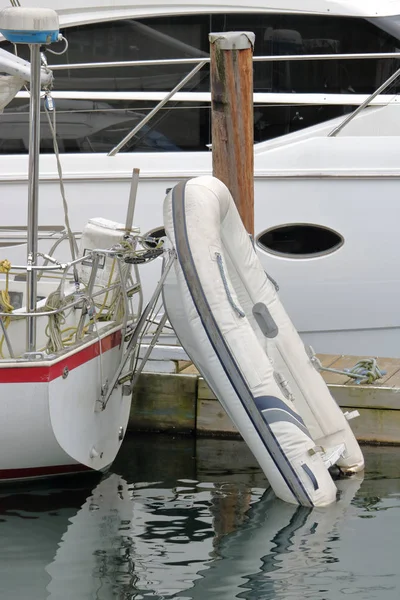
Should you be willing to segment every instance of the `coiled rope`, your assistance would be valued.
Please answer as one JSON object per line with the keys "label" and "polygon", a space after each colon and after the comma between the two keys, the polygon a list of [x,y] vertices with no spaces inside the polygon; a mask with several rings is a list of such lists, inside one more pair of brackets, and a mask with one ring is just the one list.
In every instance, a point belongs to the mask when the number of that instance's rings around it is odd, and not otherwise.
{"label": "coiled rope", "polygon": [[386,375],[386,371],[379,368],[376,358],[361,359],[351,368],[342,370],[329,367],[324,367],[312,348],[310,346],[309,349],[310,359],[318,371],[325,371],[346,376],[353,379],[356,384],[372,384],[380,378]]}

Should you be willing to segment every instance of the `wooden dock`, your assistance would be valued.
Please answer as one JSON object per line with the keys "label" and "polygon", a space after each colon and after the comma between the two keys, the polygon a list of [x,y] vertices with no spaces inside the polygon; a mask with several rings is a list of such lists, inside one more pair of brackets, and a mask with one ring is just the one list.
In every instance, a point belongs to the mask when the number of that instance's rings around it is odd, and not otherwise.
{"label": "wooden dock", "polygon": [[[134,392],[129,426],[131,430],[150,431],[167,431],[205,435],[237,437],[239,433],[193,364],[187,361],[176,361],[176,373],[143,373]],[[321,373],[335,399],[343,411],[359,410],[360,416],[351,420],[350,424],[358,440],[365,443],[386,444],[400,444],[400,359],[386,358],[377,358],[377,365],[387,373],[373,384],[357,384],[348,376],[330,372]],[[359,361],[369,357],[334,355],[317,355],[323,366],[338,370],[351,369]]]}

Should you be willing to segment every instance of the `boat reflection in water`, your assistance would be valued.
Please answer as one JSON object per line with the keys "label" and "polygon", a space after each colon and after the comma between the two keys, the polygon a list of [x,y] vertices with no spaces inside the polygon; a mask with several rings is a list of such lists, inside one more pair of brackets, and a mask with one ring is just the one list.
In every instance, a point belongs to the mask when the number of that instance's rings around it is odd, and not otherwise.
{"label": "boat reflection in water", "polygon": [[0,505],[0,574],[4,599],[27,598],[31,600],[97,599],[172,598],[182,600],[212,598],[220,600],[239,598],[263,600],[301,598],[336,600],[344,594],[359,593],[361,598],[390,600],[400,583],[397,566],[399,550],[400,528],[397,512],[400,508],[400,481],[397,467],[399,450],[392,448],[367,451],[367,479],[339,480],[340,496],[337,503],[325,509],[307,509],[286,504],[276,499],[242,443],[222,440],[169,439],[163,442],[146,438],[127,442],[126,452],[115,466],[116,471],[90,487],[2,495]]}
{"label": "boat reflection in water", "polygon": [[4,490],[0,495],[0,574],[1,588],[0,597],[9,600],[28,598],[32,600],[42,600],[47,597],[46,588],[52,578],[46,570],[46,566],[53,561],[63,534],[68,527],[70,520],[80,509],[95,482],[99,480],[99,475],[90,478],[83,484],[81,479],[65,479],[62,483],[62,487],[54,488],[49,482],[36,484],[34,490],[29,490],[28,486]]}
{"label": "boat reflection in water", "polygon": [[[270,490],[266,491],[261,499],[251,507],[242,526],[228,535],[221,537],[215,549],[220,560],[213,561],[203,579],[198,580],[185,597],[197,600],[212,592],[216,598],[223,600],[235,597],[250,599],[294,598],[296,590],[299,598],[306,598],[310,592],[310,585],[319,574],[326,572],[326,564],[337,562],[331,542],[339,537],[340,530],[352,510],[351,504],[362,483],[363,478],[361,474],[354,478],[337,482],[339,493],[338,502],[328,508],[314,509],[293,506],[278,500]],[[304,584],[305,577],[309,583]]]}

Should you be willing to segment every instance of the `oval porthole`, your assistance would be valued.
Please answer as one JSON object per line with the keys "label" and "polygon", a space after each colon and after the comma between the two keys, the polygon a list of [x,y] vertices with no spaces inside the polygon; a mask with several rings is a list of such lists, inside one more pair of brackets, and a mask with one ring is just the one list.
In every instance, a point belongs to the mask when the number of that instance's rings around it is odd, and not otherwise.
{"label": "oval porthole", "polygon": [[311,258],[325,255],[333,252],[342,246],[344,242],[344,238],[337,232],[329,228],[315,224],[293,223],[272,228],[264,232],[257,237],[257,243],[260,247],[268,252],[278,255],[294,258]]}
{"label": "oval porthole", "polygon": [[152,249],[156,248],[161,238],[166,237],[165,227],[158,227],[153,229],[146,233],[143,237],[143,243],[142,241],[143,246],[147,248]]}

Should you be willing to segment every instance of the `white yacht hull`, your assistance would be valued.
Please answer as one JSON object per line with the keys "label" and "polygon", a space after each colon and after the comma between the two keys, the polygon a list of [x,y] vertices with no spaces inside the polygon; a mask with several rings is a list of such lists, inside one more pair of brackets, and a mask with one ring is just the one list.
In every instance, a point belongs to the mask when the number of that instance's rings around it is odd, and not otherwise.
{"label": "white yacht hull", "polygon": [[[400,293],[400,281],[397,265],[400,247],[397,198],[400,185],[400,168],[395,160],[400,151],[400,136],[384,137],[355,137],[326,138],[321,135],[329,129],[326,125],[308,140],[305,133],[284,144],[276,142],[257,146],[255,150],[255,234],[257,251],[264,268],[279,284],[281,298],[302,338],[318,352],[400,357],[400,314],[397,306]],[[133,167],[141,168],[135,214],[135,224],[144,232],[162,226],[162,203],[167,189],[173,187],[179,180],[211,173],[211,153],[190,153],[139,154],[102,155],[62,155],[62,162],[71,223],[73,230],[81,230],[86,221],[96,212],[112,219],[123,219]],[[345,243],[333,252],[307,257],[296,257],[268,252],[258,244],[258,235],[271,228],[292,223],[309,223],[329,228],[340,234]],[[0,189],[3,203],[2,225],[21,225],[25,217],[27,156],[2,156],[0,160]],[[64,221],[54,156],[41,156],[41,204],[39,220],[43,225],[59,225]],[[161,259],[143,268],[141,273],[144,295],[148,298],[160,273]],[[25,261],[26,248],[23,244],[0,248],[0,258],[8,258],[14,265]],[[51,242],[42,240],[39,247],[44,251]]]}
{"label": "white yacht hull", "polygon": [[53,360],[38,363],[21,361],[17,363],[5,362],[0,364],[0,481],[9,481],[38,478],[76,472],[88,469],[103,470],[112,463],[121,445],[129,417],[130,397],[122,395],[121,385],[115,389],[104,410],[97,410],[101,392],[101,386],[112,379],[120,361],[122,349],[120,327],[102,336],[100,353],[99,340],[94,340]]}

